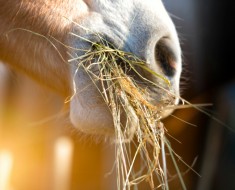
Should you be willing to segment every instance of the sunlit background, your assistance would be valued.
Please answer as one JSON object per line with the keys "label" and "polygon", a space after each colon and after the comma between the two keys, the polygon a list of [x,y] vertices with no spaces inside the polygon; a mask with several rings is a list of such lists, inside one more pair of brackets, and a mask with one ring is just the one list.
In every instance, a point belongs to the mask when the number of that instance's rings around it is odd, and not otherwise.
{"label": "sunlit background", "polygon": [[[233,54],[234,34],[233,30],[234,18],[232,14],[235,7],[232,0],[163,0],[166,7],[177,27],[181,41],[183,51],[184,69],[182,80],[182,96],[194,104],[212,103],[213,106],[203,108],[211,117],[193,108],[178,110],[173,113],[174,117],[170,117],[164,121],[169,133],[174,138],[170,138],[173,148],[191,168],[197,172],[187,169],[190,167],[178,162],[188,190],[235,190],[235,132],[235,105],[235,75]],[[61,99],[53,93],[26,77],[11,70],[0,64],[0,190],[116,190],[116,177],[112,172],[114,161],[114,147],[106,142],[97,142],[80,135],[69,123],[66,114],[60,114]],[[176,190],[182,189],[177,177],[170,181],[170,189]],[[169,175],[173,176],[177,173],[169,161]],[[148,186],[141,185],[140,190],[149,190]]]}

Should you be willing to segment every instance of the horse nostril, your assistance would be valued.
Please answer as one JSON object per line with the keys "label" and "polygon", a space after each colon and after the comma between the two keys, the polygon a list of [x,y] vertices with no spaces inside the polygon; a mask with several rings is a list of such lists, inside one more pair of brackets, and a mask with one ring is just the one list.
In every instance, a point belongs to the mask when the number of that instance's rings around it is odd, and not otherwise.
{"label": "horse nostril", "polygon": [[164,74],[169,77],[173,77],[176,73],[176,62],[177,62],[175,53],[169,39],[165,38],[161,38],[163,39],[159,40],[155,47],[155,58],[157,63],[161,68],[162,69]]}

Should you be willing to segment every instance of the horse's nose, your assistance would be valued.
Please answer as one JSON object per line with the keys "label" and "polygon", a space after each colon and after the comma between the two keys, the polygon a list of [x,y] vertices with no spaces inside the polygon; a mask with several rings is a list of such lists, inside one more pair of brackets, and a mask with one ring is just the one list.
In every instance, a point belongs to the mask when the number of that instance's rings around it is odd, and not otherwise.
{"label": "horse's nose", "polygon": [[[161,29],[157,30],[153,24],[147,29],[143,27],[139,30],[138,37],[131,34],[125,47],[128,52],[128,48],[135,55],[141,58],[145,63],[147,69],[142,69],[143,76],[148,80],[153,82],[156,86],[150,84],[145,87],[149,89],[149,94],[152,105],[163,105],[162,117],[165,117],[172,113],[174,106],[179,103],[180,96],[180,92],[179,88],[180,84],[180,78],[182,66],[181,55],[181,50],[177,34],[175,29],[169,22],[166,26],[162,22]],[[134,33],[134,30],[129,31]]]}
{"label": "horse's nose", "polygon": [[[130,50],[133,54],[137,56],[143,60],[148,68],[158,74],[161,75],[171,82],[172,88],[177,88],[176,91],[179,87],[179,83],[182,67],[181,50],[178,38],[176,33],[173,29],[173,31],[166,31],[166,33],[170,33],[170,35],[162,35],[162,37],[154,37],[154,34],[150,31],[141,31],[138,38],[131,37],[133,38],[128,42],[130,43],[123,47],[128,51]],[[152,72],[146,71],[148,72],[144,72],[146,77],[151,80],[155,81],[156,77],[150,74]]]}
{"label": "horse's nose", "polygon": [[179,62],[175,45],[172,43],[170,39],[166,38],[163,38],[159,40],[155,46],[154,52],[154,56],[156,64],[159,66],[162,71],[162,72],[166,77],[170,78],[174,77],[177,73],[177,69],[179,69],[180,62],[179,64]]}

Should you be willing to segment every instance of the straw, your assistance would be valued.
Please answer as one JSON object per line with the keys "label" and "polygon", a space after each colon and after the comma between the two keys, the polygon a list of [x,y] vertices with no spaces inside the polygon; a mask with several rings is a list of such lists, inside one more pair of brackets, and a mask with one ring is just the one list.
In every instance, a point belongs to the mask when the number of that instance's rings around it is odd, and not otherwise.
{"label": "straw", "polygon": [[[174,96],[170,90],[170,81],[163,76],[153,71],[147,67],[145,62],[132,54],[113,48],[113,46],[101,37],[97,36],[101,39],[99,43],[95,43],[91,42],[91,47],[86,53],[79,57],[72,57],[68,62],[77,61],[79,69],[84,69],[102,95],[112,114],[115,131],[116,159],[117,185],[119,190],[128,190],[132,187],[138,190],[138,184],[146,181],[149,185],[150,189],[154,189],[158,187],[165,190],[169,189],[167,175],[167,168],[165,148],[166,141],[164,124],[161,121],[161,114],[166,106],[174,106]],[[151,87],[157,88],[166,96],[170,96],[159,101],[157,105],[152,104],[150,95]],[[154,82],[146,78],[142,75],[141,70],[147,72],[156,78],[158,82]],[[137,159],[141,159],[142,165],[139,171],[135,171]],[[131,143],[135,143],[136,148],[133,155],[132,150],[129,148]],[[186,189],[182,179],[182,189]],[[171,149],[168,142],[166,148]],[[155,184],[157,179],[159,183]]]}

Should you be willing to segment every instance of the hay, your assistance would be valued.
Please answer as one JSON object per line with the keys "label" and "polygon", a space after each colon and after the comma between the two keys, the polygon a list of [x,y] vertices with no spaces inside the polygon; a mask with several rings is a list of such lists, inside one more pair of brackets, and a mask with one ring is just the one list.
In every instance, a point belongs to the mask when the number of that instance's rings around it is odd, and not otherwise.
{"label": "hay", "polygon": [[[69,62],[77,61],[77,69],[84,69],[90,77],[109,107],[113,117],[115,132],[116,155],[117,185],[118,189],[127,190],[131,189],[138,190],[138,185],[144,181],[148,183],[151,189],[158,189],[169,190],[167,174],[166,152],[171,157],[183,190],[187,189],[185,185],[180,171],[175,158],[179,160],[191,170],[199,176],[201,176],[186,163],[173,151],[169,142],[166,137],[166,130],[161,120],[161,112],[168,109],[176,109],[193,108],[205,114],[218,123],[234,132],[232,128],[202,108],[206,106],[210,106],[213,104],[192,104],[188,101],[177,96],[170,91],[170,82],[164,77],[148,68],[145,62],[132,54],[113,48],[112,45],[102,38],[99,34],[95,34],[100,38],[100,43],[95,43],[73,33],[70,34],[93,45],[87,50],[74,48],[62,43],[52,36],[45,36],[36,32],[21,28],[15,28],[5,33],[8,38],[8,34],[14,31],[20,30],[28,32],[49,42],[56,51],[61,59],[67,64],[62,55],[57,47],[54,43],[54,41],[70,50],[81,51],[84,55],[77,57],[72,57]],[[159,89],[159,93],[163,93],[167,99],[161,99],[157,105],[152,104],[148,86],[153,86]],[[146,78],[138,71],[141,69],[156,77],[158,82],[154,82]],[[38,125],[55,119],[59,115],[56,115],[30,125]],[[129,70],[133,71],[143,82],[138,82],[133,76],[129,75]],[[136,172],[135,165],[137,159],[141,159],[142,166]],[[183,104],[174,106],[172,99],[179,98]],[[88,29],[74,22],[73,23],[87,32]],[[131,148],[131,142],[136,147],[133,155]],[[171,115],[180,121],[181,119]],[[73,96],[66,101],[72,100]],[[75,86],[74,93],[77,94]],[[185,121],[189,125],[195,126]],[[122,122],[124,117],[125,122]],[[156,180],[159,183],[155,184]]]}
{"label": "hay", "polygon": [[[178,167],[174,158],[175,154],[171,149],[170,145],[166,138],[164,125],[161,121],[161,112],[163,112],[165,107],[174,105],[173,101],[168,100],[175,99],[174,95],[170,91],[170,82],[164,77],[156,73],[147,67],[145,62],[133,55],[115,48],[100,36],[97,36],[101,39],[99,43],[88,42],[93,43],[90,49],[82,56],[73,58],[68,61],[74,61],[78,60],[78,69],[83,68],[88,74],[95,85],[102,95],[112,114],[115,131],[116,161],[117,183],[118,189],[128,190],[132,188],[138,189],[138,184],[142,182],[147,182],[151,189],[159,188],[165,190],[169,189],[168,185],[165,146],[166,146],[176,168],[183,189],[186,189]],[[168,98],[160,100],[157,105],[151,104],[150,90],[147,86],[153,86],[159,89],[163,92],[168,94]],[[143,76],[140,70],[147,72],[156,78],[158,82],[154,82]],[[137,160],[141,159],[142,166],[136,171],[135,166]],[[135,144],[135,153],[131,148],[131,143]],[[134,76],[139,76],[137,81]],[[159,184],[155,184],[157,178]]]}

